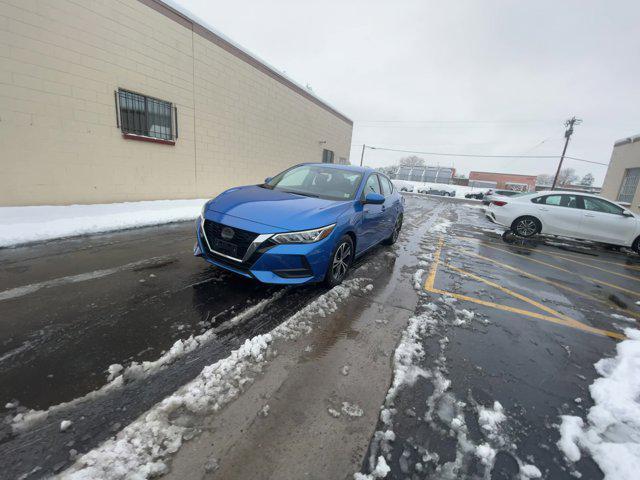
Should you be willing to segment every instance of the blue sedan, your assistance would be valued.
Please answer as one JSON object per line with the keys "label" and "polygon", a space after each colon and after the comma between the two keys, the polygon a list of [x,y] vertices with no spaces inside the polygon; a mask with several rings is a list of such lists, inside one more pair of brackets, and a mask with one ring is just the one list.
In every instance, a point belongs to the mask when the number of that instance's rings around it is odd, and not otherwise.
{"label": "blue sedan", "polygon": [[300,164],[266,180],[264,184],[232,188],[206,203],[196,223],[197,237],[194,254],[217,266],[265,283],[280,284],[298,284],[324,281],[329,286],[337,285],[342,281],[354,259],[380,243],[394,244],[403,224],[404,200],[386,176],[369,168],[327,164]]}

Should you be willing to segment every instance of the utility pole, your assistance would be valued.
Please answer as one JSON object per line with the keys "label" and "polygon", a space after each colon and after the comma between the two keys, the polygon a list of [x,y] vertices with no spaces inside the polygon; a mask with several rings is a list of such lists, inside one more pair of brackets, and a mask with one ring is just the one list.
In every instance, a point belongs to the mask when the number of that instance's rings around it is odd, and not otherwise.
{"label": "utility pole", "polygon": [[367,145],[363,144],[362,149],[361,156],[360,165],[362,168],[363,164],[364,154],[366,146]]}
{"label": "utility pole", "polygon": [[559,163],[552,185],[551,190],[555,190],[558,179],[566,152],[570,138],[574,131],[573,129],[574,125],[578,125],[582,123],[582,119],[577,119],[574,115],[572,118],[568,119],[565,123],[566,130],[565,131],[565,142],[561,157]]}

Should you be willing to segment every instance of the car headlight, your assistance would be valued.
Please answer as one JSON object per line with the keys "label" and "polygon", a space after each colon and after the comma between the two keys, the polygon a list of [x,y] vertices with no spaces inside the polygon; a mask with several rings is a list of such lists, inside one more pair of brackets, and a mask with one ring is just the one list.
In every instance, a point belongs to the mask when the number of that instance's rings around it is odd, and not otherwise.
{"label": "car headlight", "polygon": [[332,232],[336,225],[336,224],[326,226],[317,229],[301,231],[282,233],[274,235],[271,239],[273,241],[280,244],[297,243],[312,243],[317,242],[327,237]]}

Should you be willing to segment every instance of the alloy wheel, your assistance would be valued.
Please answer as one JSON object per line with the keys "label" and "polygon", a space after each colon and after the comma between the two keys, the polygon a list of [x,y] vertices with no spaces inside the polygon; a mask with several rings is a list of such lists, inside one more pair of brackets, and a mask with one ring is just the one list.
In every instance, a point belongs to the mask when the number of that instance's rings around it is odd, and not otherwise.
{"label": "alloy wheel", "polygon": [[536,233],[537,226],[534,220],[530,219],[521,219],[516,226],[516,232],[521,236],[527,237],[531,236]]}
{"label": "alloy wheel", "polygon": [[350,260],[351,256],[351,247],[348,242],[343,242],[337,249],[333,259],[332,266],[332,274],[335,280],[341,279],[346,273],[349,267]]}
{"label": "alloy wheel", "polygon": [[402,221],[400,217],[399,217],[396,222],[392,236],[392,240],[394,243],[397,239],[400,233],[402,225]]}

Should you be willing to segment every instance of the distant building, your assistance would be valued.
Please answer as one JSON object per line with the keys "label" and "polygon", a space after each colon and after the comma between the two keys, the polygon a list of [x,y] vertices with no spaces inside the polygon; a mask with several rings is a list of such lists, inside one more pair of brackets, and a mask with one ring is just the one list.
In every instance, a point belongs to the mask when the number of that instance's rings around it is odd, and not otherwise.
{"label": "distant building", "polygon": [[601,194],[605,197],[628,207],[635,212],[640,213],[640,193],[638,189],[640,177],[640,135],[631,137],[616,141],[613,150],[607,172],[604,181]]}
{"label": "distant building", "polygon": [[402,180],[435,183],[450,184],[455,174],[455,168],[449,167],[427,166],[400,166],[395,175],[395,179]]}
{"label": "distant building", "polygon": [[494,188],[498,189],[520,191],[524,192],[535,191],[536,179],[536,175],[525,175],[490,172],[478,172],[472,171],[469,175],[469,186],[481,188]]}

